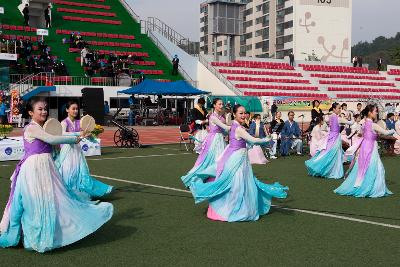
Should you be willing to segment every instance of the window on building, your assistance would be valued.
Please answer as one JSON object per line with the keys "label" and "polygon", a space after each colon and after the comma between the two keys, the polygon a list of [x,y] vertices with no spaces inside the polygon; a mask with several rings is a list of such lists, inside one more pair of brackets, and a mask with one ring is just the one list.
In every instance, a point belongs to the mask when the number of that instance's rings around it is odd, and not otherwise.
{"label": "window on building", "polygon": [[255,46],[256,49],[262,49],[263,52],[269,51],[269,41],[267,40],[268,41],[264,41],[256,43]]}
{"label": "window on building", "polygon": [[247,33],[243,35],[244,39],[245,40],[249,39],[253,37],[253,33],[252,32],[248,32],[250,33]]}
{"label": "window on building", "polygon": [[282,9],[285,7],[285,2],[289,0],[277,0],[276,5],[277,10]]}
{"label": "window on building", "polygon": [[248,9],[243,12],[243,16],[247,16],[252,14],[253,12],[253,8],[249,8],[251,9]]}
{"label": "window on building", "polygon": [[277,51],[276,54],[276,58],[281,59],[285,58],[284,57],[284,51]]}
{"label": "window on building", "polygon": [[285,11],[283,10],[279,11],[276,13],[276,23],[280,23],[284,22],[285,15]]}
{"label": "window on building", "polygon": [[269,58],[269,53],[263,53],[256,56],[258,58]]}
{"label": "window on building", "polygon": [[263,14],[269,14],[269,11],[270,7],[269,2],[264,3],[262,4],[262,8]]}
{"label": "window on building", "polygon": [[263,27],[269,26],[269,15],[266,15],[258,18],[256,18],[256,20],[255,24],[260,24],[261,22]]}
{"label": "window on building", "polygon": [[255,33],[255,37],[262,36],[262,39],[268,39],[269,37],[269,28],[262,28],[264,29],[257,30]]}
{"label": "window on building", "polygon": [[289,15],[289,14],[293,13],[293,6],[286,8],[285,11],[285,15]]}
{"label": "window on building", "polygon": [[279,36],[285,35],[284,34],[284,24],[278,24],[276,27],[276,35]]}
{"label": "window on building", "polygon": [[287,35],[289,36],[284,36],[283,39],[284,39],[284,43],[291,42],[293,41],[293,35]]}
{"label": "window on building", "polygon": [[285,22],[284,25],[284,29],[292,28],[293,26],[293,21],[287,21],[289,22]]}
{"label": "window on building", "polygon": [[244,22],[244,28],[245,28],[249,27],[253,25],[253,20],[249,20],[249,21]]}

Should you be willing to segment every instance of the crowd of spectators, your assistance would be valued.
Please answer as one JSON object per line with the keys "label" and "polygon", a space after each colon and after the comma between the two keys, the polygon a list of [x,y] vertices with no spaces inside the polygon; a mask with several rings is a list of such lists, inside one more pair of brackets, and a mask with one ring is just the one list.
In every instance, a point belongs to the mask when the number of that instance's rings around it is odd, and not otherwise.
{"label": "crowd of spectators", "polygon": [[91,48],[81,35],[80,32],[72,32],[68,40],[64,41],[70,44],[70,48],[76,48],[81,49],[80,58],[81,58],[80,62],[85,71],[85,76],[92,77],[98,74],[102,77],[110,77],[114,78],[122,74],[125,74],[130,76],[137,75],[139,82],[143,81],[145,78],[144,74],[139,70],[135,70],[132,66],[134,65],[134,61],[143,61],[143,58],[141,57],[129,55],[124,56],[116,55],[112,53],[107,55],[105,54],[101,54],[96,50]]}
{"label": "crowd of spectators", "polygon": [[31,40],[25,40],[21,38],[11,40],[7,40],[0,35],[0,48],[1,52],[10,52],[18,54],[18,60],[14,63],[12,63],[11,67],[14,67],[17,73],[29,73],[50,72],[60,76],[68,75],[67,67],[62,59],[59,59],[51,54],[51,49],[46,43],[43,39],[39,39],[35,45]]}

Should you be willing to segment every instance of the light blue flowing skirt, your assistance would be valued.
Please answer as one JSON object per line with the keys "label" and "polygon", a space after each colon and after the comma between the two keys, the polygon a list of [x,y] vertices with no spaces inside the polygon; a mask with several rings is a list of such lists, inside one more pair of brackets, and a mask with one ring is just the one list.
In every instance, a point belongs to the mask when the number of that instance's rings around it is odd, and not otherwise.
{"label": "light blue flowing skirt", "polygon": [[97,180],[91,176],[87,162],[82,152],[79,144],[67,144],[62,146],[60,153],[57,156],[55,162],[67,188],[83,199],[89,199],[95,197],[101,197],[108,194],[112,191],[113,187]]}
{"label": "light blue flowing skirt", "polygon": [[[253,221],[258,220],[260,216],[268,213],[270,209],[272,197],[279,198],[286,198],[288,188],[276,183],[271,185],[260,182],[254,175],[248,157],[247,149],[240,149],[232,154],[225,164],[223,171],[215,181],[207,183],[198,182],[192,183],[191,190],[196,204],[208,200],[211,208],[215,213],[225,221],[231,222],[242,221]],[[216,167],[207,169],[215,170]]]}
{"label": "light blue flowing skirt", "polygon": [[377,144],[375,141],[374,147],[369,165],[366,173],[362,182],[359,186],[355,186],[357,178],[358,166],[357,159],[353,167],[350,171],[346,179],[334,192],[338,194],[343,195],[359,197],[366,197],[375,198],[387,196],[392,194],[387,187],[385,181],[385,170],[379,155]]}
{"label": "light blue flowing skirt", "polygon": [[50,154],[42,154],[29,157],[22,166],[17,180],[15,189],[9,214],[9,224],[7,230],[1,233],[0,238],[0,247],[17,246],[22,235],[25,249],[41,252],[45,252],[57,248],[71,244],[94,232],[111,218],[113,213],[113,205],[109,203],[100,203],[96,205],[92,202],[80,200],[73,194],[66,189],[63,182]]}
{"label": "light blue flowing skirt", "polygon": [[217,133],[215,135],[204,159],[203,162],[192,168],[186,175],[181,177],[182,182],[184,183],[185,187],[189,187],[193,182],[200,180],[204,180],[209,177],[205,175],[199,175],[202,173],[208,168],[213,165],[215,165],[218,158],[223,152],[226,146],[224,139],[223,133]]}
{"label": "light blue flowing skirt", "polygon": [[332,179],[341,179],[344,175],[344,170],[343,165],[344,153],[342,147],[342,140],[339,136],[332,147],[328,150],[322,150],[317,152],[315,156],[305,162],[309,175],[318,177],[322,177]]}

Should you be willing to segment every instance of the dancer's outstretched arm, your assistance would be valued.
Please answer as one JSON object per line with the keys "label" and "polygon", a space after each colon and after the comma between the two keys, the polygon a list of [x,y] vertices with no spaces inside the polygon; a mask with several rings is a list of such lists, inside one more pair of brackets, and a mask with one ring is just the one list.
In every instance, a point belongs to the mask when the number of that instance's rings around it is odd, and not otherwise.
{"label": "dancer's outstretched arm", "polygon": [[78,142],[79,138],[79,136],[56,136],[46,133],[42,127],[36,124],[34,124],[28,126],[25,132],[25,138],[28,140],[38,139],[42,141],[52,145],[63,144],[72,144]]}
{"label": "dancer's outstretched arm", "polygon": [[218,126],[226,131],[229,131],[231,127],[227,125],[222,122],[217,118],[213,116],[212,116],[210,120],[210,122]]}
{"label": "dancer's outstretched arm", "polygon": [[245,129],[241,128],[237,128],[235,134],[235,136],[237,139],[242,138],[248,142],[248,143],[255,144],[263,144],[268,142],[271,140],[270,136],[267,137],[262,139],[251,136]]}
{"label": "dancer's outstretched arm", "polygon": [[386,130],[379,126],[378,124],[374,123],[372,125],[373,130],[377,133],[383,135],[392,135],[397,131],[393,130]]}

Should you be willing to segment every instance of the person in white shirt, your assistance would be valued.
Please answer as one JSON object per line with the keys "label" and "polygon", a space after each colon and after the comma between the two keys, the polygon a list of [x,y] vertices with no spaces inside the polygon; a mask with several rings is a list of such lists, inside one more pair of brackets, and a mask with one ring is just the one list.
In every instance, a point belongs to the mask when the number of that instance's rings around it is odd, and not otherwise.
{"label": "person in white shirt", "polygon": [[357,109],[354,113],[354,115],[358,115],[356,114],[360,115],[362,111],[362,104],[360,103],[357,104]]}

